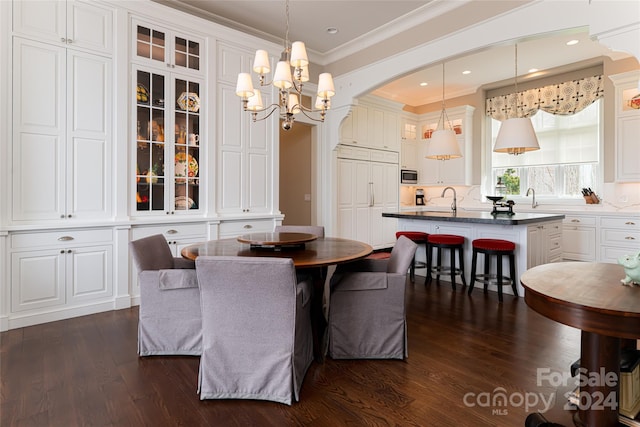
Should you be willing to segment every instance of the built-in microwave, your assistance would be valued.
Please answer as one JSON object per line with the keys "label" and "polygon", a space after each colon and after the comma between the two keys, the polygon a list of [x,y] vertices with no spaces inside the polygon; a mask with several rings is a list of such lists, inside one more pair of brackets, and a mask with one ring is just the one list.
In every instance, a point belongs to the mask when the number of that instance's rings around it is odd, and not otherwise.
{"label": "built-in microwave", "polygon": [[417,184],[418,182],[418,171],[416,170],[412,170],[404,169],[402,170],[401,171],[400,182],[403,184]]}

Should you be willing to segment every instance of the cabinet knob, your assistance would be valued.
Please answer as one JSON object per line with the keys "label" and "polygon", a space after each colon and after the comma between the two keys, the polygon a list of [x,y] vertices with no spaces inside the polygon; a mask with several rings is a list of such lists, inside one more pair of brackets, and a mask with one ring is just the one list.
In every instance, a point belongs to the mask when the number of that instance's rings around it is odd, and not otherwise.
{"label": "cabinet knob", "polygon": [[581,221],[578,219],[572,219],[571,222],[578,223]]}
{"label": "cabinet knob", "polygon": [[174,229],[171,229],[167,231],[167,234],[177,234],[178,232],[178,231]]}
{"label": "cabinet knob", "polygon": [[66,38],[61,38],[61,42],[66,43]]}
{"label": "cabinet knob", "polygon": [[66,252],[64,250],[60,250],[60,253],[63,254]]}
{"label": "cabinet knob", "polygon": [[70,249],[68,250],[67,251],[68,254],[72,253],[72,250]]}
{"label": "cabinet knob", "polygon": [[66,216],[69,218],[72,218],[72,215],[70,214]]}
{"label": "cabinet knob", "polygon": [[67,39],[66,43],[67,42],[69,44],[73,43],[73,40],[71,39]]}
{"label": "cabinet knob", "polygon": [[252,227],[252,225],[248,224],[247,224],[242,227],[246,229],[251,229]]}
{"label": "cabinet knob", "polygon": [[631,221],[627,221],[629,222],[625,222],[625,225],[635,225],[635,223]]}
{"label": "cabinet knob", "polygon": [[62,236],[57,239],[59,241],[71,241],[75,239],[71,236]]}
{"label": "cabinet knob", "polygon": [[625,239],[628,240],[635,240],[635,237],[631,236],[626,236]]}

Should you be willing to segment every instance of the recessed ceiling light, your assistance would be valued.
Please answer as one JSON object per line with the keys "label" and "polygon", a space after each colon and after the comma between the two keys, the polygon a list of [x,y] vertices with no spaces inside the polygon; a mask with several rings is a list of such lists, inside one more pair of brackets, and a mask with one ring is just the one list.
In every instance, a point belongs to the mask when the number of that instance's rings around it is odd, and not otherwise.
{"label": "recessed ceiling light", "polygon": [[529,73],[533,73],[539,71],[537,68],[532,68],[528,70]]}
{"label": "recessed ceiling light", "polygon": [[419,85],[423,87],[428,85],[428,83],[426,82],[421,82]]}
{"label": "recessed ceiling light", "polygon": [[569,46],[575,45],[579,43],[579,40],[574,39],[569,41],[565,44]]}
{"label": "recessed ceiling light", "polygon": [[327,33],[333,35],[338,33],[338,29],[334,27],[328,27],[326,30]]}
{"label": "recessed ceiling light", "polygon": [[467,75],[471,73],[471,72],[470,70],[466,70],[462,72],[463,75]]}

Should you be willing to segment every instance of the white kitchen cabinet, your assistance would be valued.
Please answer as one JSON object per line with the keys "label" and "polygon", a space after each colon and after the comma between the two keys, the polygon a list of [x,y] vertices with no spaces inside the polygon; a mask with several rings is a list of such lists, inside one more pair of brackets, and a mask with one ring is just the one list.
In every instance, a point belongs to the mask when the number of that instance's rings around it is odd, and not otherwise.
{"label": "white kitchen cabinet", "polygon": [[[11,317],[16,316],[28,324],[39,323],[39,319],[49,320],[67,317],[63,312],[70,312],[75,308],[97,304],[110,301],[113,294],[113,244],[112,229],[97,229],[95,230],[67,230],[25,233],[16,233],[11,235]],[[32,320],[27,320],[31,316]]]}
{"label": "white kitchen cabinet", "polygon": [[[242,110],[240,99],[235,93],[235,86],[224,83],[218,83],[219,106],[218,111],[218,143],[217,192],[217,209],[219,213],[225,214],[270,213],[272,206],[272,181],[273,123],[270,119],[253,122],[250,115]],[[265,101],[271,98],[268,92],[263,92],[262,96]]]}
{"label": "white kitchen cabinet", "polygon": [[616,182],[640,182],[640,163],[638,159],[638,135],[640,135],[640,91],[637,84],[640,79],[640,70],[623,73],[609,76],[615,87],[615,165]]}
{"label": "white kitchen cabinet", "polygon": [[584,261],[595,262],[597,258],[597,245],[596,216],[586,216],[566,215],[563,221],[562,244],[563,254],[562,256],[564,260]]}
{"label": "white kitchen cabinet", "polygon": [[273,232],[276,224],[273,219],[244,219],[242,220],[222,220],[219,226],[219,234],[218,238],[222,239],[227,238],[237,237],[245,234],[265,232]]}
{"label": "white kitchen cabinet", "polygon": [[394,212],[398,210],[399,203],[398,168],[398,154],[379,150],[355,149],[348,147],[339,147],[337,163],[338,172],[338,236],[366,242],[377,248],[393,246],[397,227],[397,220],[393,218],[382,218],[382,212]]}
{"label": "white kitchen cabinet", "polygon": [[190,75],[138,66],[134,66],[133,73],[135,77],[131,90],[131,95],[135,103],[135,119],[131,124],[136,127],[132,135],[132,144],[135,174],[131,182],[134,189],[132,196],[133,213],[135,216],[184,215],[201,213],[204,197],[202,176],[207,176],[207,167],[203,153],[207,144],[207,138],[203,131],[206,106],[200,105],[200,96],[205,93],[203,81]]}
{"label": "white kitchen cabinet", "polygon": [[94,2],[73,0],[63,1],[23,1],[13,1],[13,29],[15,33],[62,46],[68,46],[96,53],[110,54],[113,49],[113,10]]}
{"label": "white kitchen cabinet", "polygon": [[[273,206],[273,179],[272,158],[277,130],[273,127],[278,125],[276,113],[270,118],[254,122],[250,113],[243,111],[241,100],[235,93],[235,85],[238,72],[252,72],[254,50],[224,43],[220,43],[217,50],[218,60],[218,75],[217,143],[218,154],[217,159],[217,211],[222,214],[244,214],[271,213]],[[271,85],[260,88],[257,79],[253,86],[261,89],[263,102],[270,105],[272,98]]]}
{"label": "white kitchen cabinet", "polygon": [[470,106],[462,106],[447,109],[447,115],[456,134],[456,138],[462,154],[462,158],[447,160],[425,159],[426,152],[432,133],[436,129],[441,112],[425,114],[420,117],[421,138],[419,144],[418,158],[420,159],[419,180],[419,185],[470,185],[472,158],[472,127],[474,107]]}
{"label": "white kitchen cabinet", "polygon": [[400,151],[399,124],[399,118],[397,113],[389,111],[376,107],[370,107],[367,116],[369,121],[368,126],[368,135],[366,145],[372,148],[385,150]]}
{"label": "white kitchen cabinet", "polygon": [[627,216],[604,216],[600,217],[600,262],[617,263],[617,259],[622,256],[637,253],[640,249],[640,218],[637,214]]}
{"label": "white kitchen cabinet", "polygon": [[204,76],[206,69],[206,61],[204,56],[205,48],[205,43],[202,37],[182,31],[167,28],[152,22],[143,21],[137,18],[133,20],[131,43],[132,60],[150,67],[158,67],[167,68],[182,73],[192,73],[198,76]]}
{"label": "white kitchen cabinet", "polygon": [[112,169],[112,63],[110,58],[21,38],[14,38],[13,86],[13,148],[12,159],[13,167],[12,216],[15,221],[110,218],[112,211],[111,173]]}
{"label": "white kitchen cabinet", "polygon": [[557,262],[562,260],[562,225],[561,221],[552,221],[539,224],[531,225],[527,227],[527,268],[531,268],[540,265],[552,262]]}
{"label": "white kitchen cabinet", "polygon": [[401,169],[405,169],[418,170],[419,166],[417,135],[417,123],[414,121],[405,117],[401,117],[400,123],[401,141],[400,146],[401,160],[400,165]]}
{"label": "white kitchen cabinet", "polygon": [[368,130],[369,122],[368,115],[369,111],[368,107],[359,105],[353,105],[348,116],[342,121],[340,128],[340,144],[349,144],[360,145],[364,147],[367,146]]}

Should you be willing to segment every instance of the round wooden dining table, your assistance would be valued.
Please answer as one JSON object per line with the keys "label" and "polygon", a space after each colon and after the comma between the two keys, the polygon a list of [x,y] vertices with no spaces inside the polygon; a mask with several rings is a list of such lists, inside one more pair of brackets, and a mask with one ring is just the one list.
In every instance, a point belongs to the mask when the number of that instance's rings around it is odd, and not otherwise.
{"label": "round wooden dining table", "polygon": [[607,427],[618,426],[618,392],[620,373],[621,339],[640,339],[640,287],[623,286],[620,281],[626,276],[621,265],[606,263],[570,262],[559,262],[537,266],[526,271],[520,278],[525,291],[525,301],[529,307],[548,318],[581,330],[581,353],[580,364],[585,384],[580,389],[580,404],[573,420],[576,426],[597,427]]}
{"label": "round wooden dining table", "polygon": [[314,291],[312,301],[312,322],[314,338],[314,353],[317,361],[322,361],[324,357],[323,351],[324,345],[323,341],[326,324],[322,308],[327,266],[351,262],[364,258],[373,252],[373,247],[363,242],[341,238],[323,237],[310,238],[306,233],[275,232],[273,233],[254,233],[234,238],[207,241],[188,246],[182,249],[181,254],[184,258],[194,260],[199,256],[235,256],[292,258],[296,269],[303,269],[310,274],[313,279]]}

